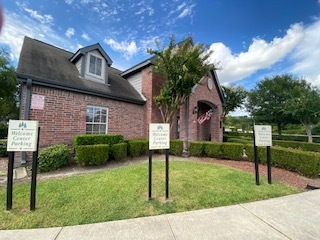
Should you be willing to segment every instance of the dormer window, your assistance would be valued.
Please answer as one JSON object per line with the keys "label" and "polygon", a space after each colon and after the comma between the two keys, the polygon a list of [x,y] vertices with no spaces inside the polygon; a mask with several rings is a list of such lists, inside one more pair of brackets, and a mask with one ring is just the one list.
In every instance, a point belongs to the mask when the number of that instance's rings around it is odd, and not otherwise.
{"label": "dormer window", "polygon": [[112,61],[110,58],[101,47],[100,44],[95,44],[90,46],[79,49],[72,57],[70,61],[75,64],[79,72],[80,77],[88,80],[97,82],[102,83],[109,84],[108,77],[108,68],[112,65]]}
{"label": "dormer window", "polygon": [[89,72],[96,75],[101,76],[102,63],[102,59],[98,57],[91,55],[90,56],[90,61]]}

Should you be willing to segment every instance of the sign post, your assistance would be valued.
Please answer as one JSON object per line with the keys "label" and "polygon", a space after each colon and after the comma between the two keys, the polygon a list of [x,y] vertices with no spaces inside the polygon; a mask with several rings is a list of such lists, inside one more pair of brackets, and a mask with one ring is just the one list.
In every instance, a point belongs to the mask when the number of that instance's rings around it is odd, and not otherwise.
{"label": "sign post", "polygon": [[148,196],[150,201],[152,198],[152,150],[161,149],[165,149],[166,161],[166,192],[165,190],[166,196],[166,200],[170,199],[169,198],[169,159],[170,137],[170,126],[169,124],[157,123],[151,123],[149,126],[149,196]]}
{"label": "sign post", "polygon": [[8,165],[7,196],[7,210],[12,210],[12,195],[13,177],[14,155],[14,151],[26,152],[30,151],[33,152],[33,159],[32,178],[34,182],[31,187],[31,199],[34,195],[34,200],[30,206],[30,210],[34,210],[35,207],[32,207],[32,205],[35,205],[35,185],[37,170],[37,166],[38,158],[37,160],[38,152],[39,132],[38,121],[20,120],[9,120],[8,136],[7,145],[7,150],[9,157]]}
{"label": "sign post", "polygon": [[255,125],[254,128],[254,153],[255,161],[256,181],[256,185],[259,185],[259,173],[258,166],[259,162],[258,157],[258,146],[266,146],[267,148],[267,155],[268,175],[268,183],[271,184],[271,153],[270,146],[272,146],[272,130],[270,125]]}

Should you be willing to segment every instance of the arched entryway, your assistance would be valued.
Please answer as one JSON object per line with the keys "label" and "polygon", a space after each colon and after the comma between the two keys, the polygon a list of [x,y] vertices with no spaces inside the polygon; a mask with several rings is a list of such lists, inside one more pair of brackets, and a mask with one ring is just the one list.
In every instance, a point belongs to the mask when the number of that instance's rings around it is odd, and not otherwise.
{"label": "arched entryway", "polygon": [[211,141],[212,137],[213,127],[212,120],[213,122],[213,115],[215,114],[216,110],[216,106],[213,104],[209,102],[205,101],[198,101],[197,106],[197,140],[200,141]]}

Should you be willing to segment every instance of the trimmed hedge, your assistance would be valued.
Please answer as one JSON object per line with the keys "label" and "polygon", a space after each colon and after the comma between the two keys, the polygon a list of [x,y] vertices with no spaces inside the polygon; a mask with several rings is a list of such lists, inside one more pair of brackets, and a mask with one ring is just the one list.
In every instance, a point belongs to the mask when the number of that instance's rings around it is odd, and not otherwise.
{"label": "trimmed hedge", "polygon": [[75,148],[80,145],[89,145],[106,144],[110,145],[124,142],[123,135],[119,134],[79,134],[81,135],[77,135],[74,137],[73,144],[74,148]]}
{"label": "trimmed hedge", "polygon": [[127,140],[128,148],[128,156],[135,157],[144,156],[142,155],[147,155],[149,150],[149,141],[144,139],[129,139],[131,140]]}
{"label": "trimmed hedge", "polygon": [[208,142],[205,144],[204,151],[206,156],[213,158],[223,158],[222,148],[221,146],[227,143],[213,142]]}
{"label": "trimmed hedge", "polygon": [[243,158],[243,151],[244,145],[239,143],[230,143],[208,142],[190,142],[189,145],[189,150],[191,155],[194,156],[200,157],[202,156],[206,156],[214,158],[222,158],[229,159],[238,160]]}
{"label": "trimmed hedge", "polygon": [[272,141],[274,146],[278,146],[287,148],[291,148],[301,150],[315,152],[320,152],[320,144],[318,143],[309,143],[305,142],[289,141],[278,140],[274,140]]}
{"label": "trimmed hedge", "polygon": [[110,154],[112,158],[118,161],[123,159],[127,157],[127,143],[119,143],[117,144],[113,144],[110,148]]}
{"label": "trimmed hedge", "polygon": [[181,140],[171,140],[170,143],[170,152],[168,152],[172,155],[179,156],[181,156],[183,152],[183,141]]}
{"label": "trimmed hedge", "polygon": [[244,145],[239,143],[226,143],[221,145],[221,153],[223,157],[223,158],[236,160],[240,160],[244,157],[243,156]]}
{"label": "trimmed hedge", "polygon": [[0,157],[6,157],[8,156],[7,149],[7,140],[5,139],[0,139]]}
{"label": "trimmed hedge", "polygon": [[205,155],[205,150],[204,152],[205,146],[205,142],[204,142],[198,141],[200,142],[189,142],[189,149],[190,155],[198,157],[200,157]]}
{"label": "trimmed hedge", "polygon": [[39,163],[38,168],[39,172],[47,172],[58,169],[61,167],[68,165],[70,157],[69,154],[68,146],[64,144],[56,144],[58,145],[53,145],[40,150],[38,158]]}
{"label": "trimmed hedge", "polygon": [[[302,151],[298,150],[293,150],[281,147],[271,147],[271,161],[273,166],[280,167],[292,171],[297,172],[302,175],[309,177],[318,177],[320,170],[320,156],[318,153]],[[266,158],[266,147],[258,147],[258,154],[259,162],[265,164],[267,159]],[[253,145],[246,145],[245,147],[247,155],[250,161],[254,161],[254,149]]]}
{"label": "trimmed hedge", "polygon": [[106,162],[109,158],[109,145],[107,144],[98,144],[94,145],[81,145],[76,147],[76,154],[75,158],[76,162],[80,165],[98,165]]}

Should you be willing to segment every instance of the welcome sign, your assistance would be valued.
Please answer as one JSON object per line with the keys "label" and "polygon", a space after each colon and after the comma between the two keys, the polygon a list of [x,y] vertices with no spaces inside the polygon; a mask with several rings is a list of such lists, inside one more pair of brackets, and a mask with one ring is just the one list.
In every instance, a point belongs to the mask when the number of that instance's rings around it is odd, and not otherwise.
{"label": "welcome sign", "polygon": [[149,150],[158,149],[169,149],[170,147],[170,125],[168,124],[151,123],[149,126]]}
{"label": "welcome sign", "polygon": [[34,152],[37,151],[38,129],[38,121],[22,120],[9,120],[8,138],[7,143],[7,151],[9,152],[20,151],[30,151]]}

